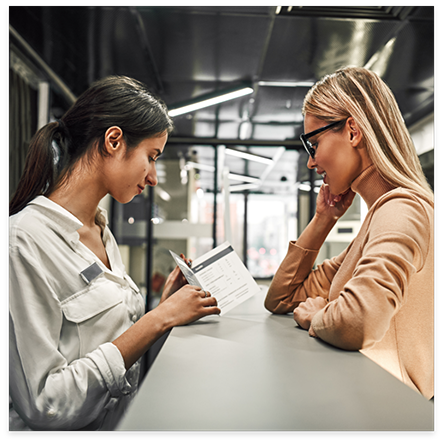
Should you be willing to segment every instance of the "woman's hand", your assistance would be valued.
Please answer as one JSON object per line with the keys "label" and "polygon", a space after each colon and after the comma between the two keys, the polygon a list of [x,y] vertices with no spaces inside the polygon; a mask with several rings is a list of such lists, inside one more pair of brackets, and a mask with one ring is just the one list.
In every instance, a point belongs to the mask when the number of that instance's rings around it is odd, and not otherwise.
{"label": "woman's hand", "polygon": [[310,335],[316,336],[311,326],[312,319],[317,312],[321,310],[326,306],[328,302],[322,297],[317,297],[315,298],[309,298],[304,302],[300,303],[300,305],[293,311],[294,319],[299,326],[304,329],[309,330]]}
{"label": "woman's hand", "polygon": [[213,314],[220,314],[216,299],[200,288],[195,286],[185,285],[166,299],[154,309],[148,312],[139,320],[122,334],[112,342],[119,350],[124,360],[126,369],[128,369],[149,349],[156,340],[173,327],[187,324],[197,320],[202,317]]}
{"label": "woman's hand", "polygon": [[323,183],[320,189],[317,199],[316,215],[320,217],[324,217],[325,216],[335,220],[339,219],[347,210],[351,205],[355,196],[355,192],[353,192],[350,188],[342,194],[338,195],[331,194],[330,191],[329,185]]}
{"label": "woman's hand", "polygon": [[[185,278],[183,274],[177,265],[174,270],[171,272],[166,280],[160,302],[161,303],[163,302],[174,293],[187,284],[187,280]],[[192,263],[192,260],[186,258],[183,253],[179,255],[190,267]]]}
{"label": "woman's hand", "polygon": [[161,311],[165,319],[169,323],[171,327],[183,325],[190,323],[208,315],[220,314],[220,310],[217,306],[217,300],[208,292],[196,286],[192,286],[187,284],[170,296],[160,305],[156,309]]}

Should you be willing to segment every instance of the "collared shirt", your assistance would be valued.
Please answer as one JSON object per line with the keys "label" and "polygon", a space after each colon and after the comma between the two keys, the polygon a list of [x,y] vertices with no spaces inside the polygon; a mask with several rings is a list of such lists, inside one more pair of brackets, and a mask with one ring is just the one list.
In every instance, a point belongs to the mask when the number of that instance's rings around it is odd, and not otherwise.
{"label": "collared shirt", "polygon": [[107,226],[106,210],[98,209],[96,219],[102,230],[102,237],[111,267],[110,271],[92,251],[80,242],[77,230],[83,225],[79,220],[59,205],[43,196],[38,196],[21,211],[10,218],[10,241],[9,245],[10,267],[10,375],[10,394],[14,409],[31,429],[46,430],[112,430],[136,391],[139,379],[139,363],[135,364],[126,372],[122,355],[112,341],[134,324],[144,313],[144,302],[136,285],[126,273],[116,242]]}

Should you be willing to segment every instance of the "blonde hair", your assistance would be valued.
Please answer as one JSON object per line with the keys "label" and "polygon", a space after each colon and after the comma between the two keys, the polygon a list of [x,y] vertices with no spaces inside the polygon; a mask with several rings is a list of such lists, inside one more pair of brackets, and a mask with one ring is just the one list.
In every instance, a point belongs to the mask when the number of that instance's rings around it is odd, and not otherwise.
{"label": "blonde hair", "polygon": [[432,190],[425,177],[411,138],[392,92],[377,74],[364,68],[346,67],[326,76],[312,87],[305,97],[302,110],[303,115],[309,114],[326,122],[333,122],[353,117],[361,131],[364,144],[374,165],[382,177],[393,186],[416,190],[433,205],[434,197]]}

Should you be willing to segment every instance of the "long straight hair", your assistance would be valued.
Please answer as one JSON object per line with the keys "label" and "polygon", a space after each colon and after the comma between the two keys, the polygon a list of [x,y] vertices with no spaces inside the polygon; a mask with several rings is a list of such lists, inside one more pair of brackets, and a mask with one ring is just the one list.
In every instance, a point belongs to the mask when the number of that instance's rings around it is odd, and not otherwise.
{"label": "long straight hair", "polygon": [[25,167],[17,188],[10,202],[10,215],[17,213],[38,195],[49,195],[59,186],[67,181],[80,159],[90,161],[97,153],[104,158],[107,154],[104,144],[106,130],[115,125],[122,129],[128,155],[143,139],[156,137],[173,130],[173,124],[163,101],[151,93],[143,83],[125,76],[109,76],[92,84],[76,101],[58,122],[49,123],[40,129],[32,138],[25,163]]}
{"label": "long straight hair", "polygon": [[362,133],[362,137],[370,158],[380,175],[389,183],[396,187],[402,187],[418,191],[432,206],[434,201],[434,194],[426,179],[412,141],[394,96],[390,89],[377,74],[364,68],[346,67],[326,76],[310,89],[304,100],[302,111],[304,115],[308,114],[327,122],[342,120],[353,117]]}

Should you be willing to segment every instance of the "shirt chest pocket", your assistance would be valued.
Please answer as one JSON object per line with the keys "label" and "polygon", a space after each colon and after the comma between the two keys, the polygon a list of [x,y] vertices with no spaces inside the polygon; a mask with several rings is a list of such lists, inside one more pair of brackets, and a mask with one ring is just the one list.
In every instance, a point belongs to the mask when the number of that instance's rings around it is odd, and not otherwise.
{"label": "shirt chest pocket", "polygon": [[107,342],[111,342],[130,326],[130,320],[127,307],[124,302],[125,296],[125,289],[110,281],[103,281],[87,288],[83,291],[71,297],[62,303],[64,318],[60,343],[64,344],[67,349],[61,349],[62,353],[67,354],[72,358],[79,358],[96,349],[100,345]]}

